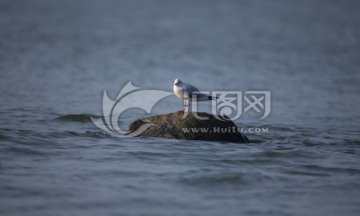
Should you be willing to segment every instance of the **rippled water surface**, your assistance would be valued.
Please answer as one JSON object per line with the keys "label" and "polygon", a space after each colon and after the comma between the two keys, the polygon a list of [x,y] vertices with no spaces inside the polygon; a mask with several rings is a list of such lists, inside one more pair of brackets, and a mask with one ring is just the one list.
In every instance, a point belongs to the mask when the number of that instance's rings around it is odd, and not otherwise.
{"label": "rippled water surface", "polygon": [[[4,1],[0,1],[0,215],[255,215],[357,215],[360,210],[360,128],[359,124],[360,84],[359,1],[303,1],[287,0],[265,1],[67,1]],[[267,90],[272,92],[271,115],[263,121],[245,116],[235,121],[237,125],[247,128],[252,127],[268,128],[268,133],[246,134],[254,142],[247,144],[159,139],[155,138],[130,138],[110,136],[99,129],[90,121],[90,116],[100,116],[103,89],[107,89],[110,97],[115,98],[119,90],[129,81],[144,89],[172,90],[172,83],[175,78],[180,78],[205,90]],[[178,111],[183,104],[174,95],[159,102],[153,113],[166,113]],[[146,114],[137,110],[128,110],[119,120],[125,125]]]}

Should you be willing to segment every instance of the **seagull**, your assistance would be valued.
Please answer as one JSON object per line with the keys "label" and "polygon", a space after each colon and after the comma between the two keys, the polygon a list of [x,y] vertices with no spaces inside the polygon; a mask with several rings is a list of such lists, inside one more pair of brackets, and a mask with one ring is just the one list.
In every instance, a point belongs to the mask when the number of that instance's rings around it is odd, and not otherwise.
{"label": "seagull", "polygon": [[217,96],[216,98],[206,94],[201,94],[198,88],[194,87],[194,86],[187,83],[182,82],[180,79],[175,79],[173,89],[176,96],[181,99],[184,100],[184,109],[183,111],[185,112],[187,106],[189,109],[190,105],[190,101],[207,101],[217,99]]}

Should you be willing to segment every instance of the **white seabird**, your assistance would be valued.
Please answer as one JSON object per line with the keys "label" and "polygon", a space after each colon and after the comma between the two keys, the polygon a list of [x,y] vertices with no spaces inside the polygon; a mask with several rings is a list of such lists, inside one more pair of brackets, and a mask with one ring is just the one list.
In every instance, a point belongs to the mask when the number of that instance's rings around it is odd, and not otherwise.
{"label": "white seabird", "polygon": [[193,101],[197,101],[195,102],[202,101],[207,101],[217,99],[209,95],[200,93],[199,89],[187,83],[183,82],[179,79],[175,79],[173,87],[174,92],[177,97],[183,100],[184,100],[184,112],[186,111],[186,107],[190,108],[190,102]]}

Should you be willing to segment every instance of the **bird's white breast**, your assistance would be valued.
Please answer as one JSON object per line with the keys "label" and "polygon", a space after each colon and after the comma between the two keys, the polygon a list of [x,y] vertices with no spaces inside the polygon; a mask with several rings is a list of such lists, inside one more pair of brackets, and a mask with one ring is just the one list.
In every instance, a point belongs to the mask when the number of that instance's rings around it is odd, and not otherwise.
{"label": "bird's white breast", "polygon": [[176,96],[181,99],[184,99],[184,92],[182,87],[177,87],[179,86],[174,85],[173,89]]}

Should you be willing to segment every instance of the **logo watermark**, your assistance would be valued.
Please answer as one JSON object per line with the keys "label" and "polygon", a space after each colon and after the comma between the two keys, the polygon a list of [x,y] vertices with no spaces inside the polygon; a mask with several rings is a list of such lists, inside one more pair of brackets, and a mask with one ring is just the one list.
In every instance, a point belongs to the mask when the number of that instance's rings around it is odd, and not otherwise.
{"label": "logo watermark", "polygon": [[120,134],[121,135],[136,136],[140,134],[152,125],[150,122],[144,121],[144,124],[135,131],[130,131],[132,132],[122,130],[119,125],[119,119],[121,114],[125,111],[132,108],[138,108],[150,113],[153,107],[162,99],[168,96],[173,94],[172,92],[159,90],[142,90],[135,86],[129,81],[120,91],[116,99],[110,99],[105,89],[103,95],[102,105],[103,117],[101,118],[91,118],[92,122],[99,128],[104,131],[112,135]]}
{"label": "logo watermark", "polygon": [[269,128],[265,127],[248,127],[250,128],[238,127],[234,126],[232,127],[216,127],[210,128],[200,127],[182,128],[183,132],[186,133],[223,133],[221,134],[228,133],[237,133],[237,132],[245,134],[254,134],[265,133],[269,133]]}
{"label": "logo watermark", "polygon": [[[124,111],[134,108],[141,109],[150,114],[155,105],[164,98],[174,94],[173,92],[160,90],[155,90],[141,89],[128,82],[120,91],[115,99],[110,99],[105,89],[103,93],[102,106],[103,117],[99,118],[91,118],[92,122],[99,128],[109,134],[116,135],[138,136],[149,127],[153,124],[147,120],[143,120],[143,124],[134,131],[126,131],[122,129],[119,124],[119,118]],[[197,111],[198,103],[196,99],[197,95],[202,94],[211,95],[211,114],[220,121],[231,120],[235,120],[240,118],[242,114],[252,111],[258,113],[262,116],[258,119],[264,119],[268,117],[271,111],[271,95],[270,91],[218,91],[206,92],[202,91],[193,94],[190,100],[194,101],[189,111],[191,111],[194,116],[200,120],[207,120],[207,118],[198,116]],[[187,117],[188,112],[184,112],[183,118]],[[246,132],[240,130],[239,132],[246,133]],[[215,132],[217,130],[211,130]]]}
{"label": "logo watermark", "polygon": [[[215,100],[211,100],[211,113],[219,120],[235,120],[240,118],[242,114],[253,111],[263,115],[258,119],[263,119],[267,118],[270,114],[271,110],[271,91],[245,91],[244,93],[241,91],[202,91],[200,92],[195,92],[193,96],[193,101],[195,101],[190,108],[191,112],[197,112],[197,108],[198,104],[197,99],[197,95],[202,95],[206,94],[211,96]],[[202,117],[195,115],[193,115],[197,118],[203,120],[207,120],[207,118]]]}

